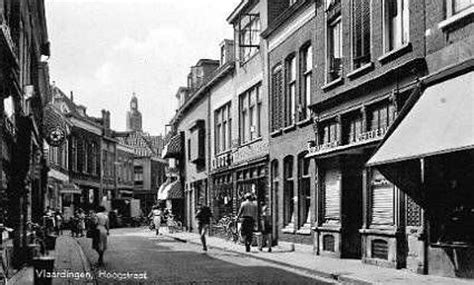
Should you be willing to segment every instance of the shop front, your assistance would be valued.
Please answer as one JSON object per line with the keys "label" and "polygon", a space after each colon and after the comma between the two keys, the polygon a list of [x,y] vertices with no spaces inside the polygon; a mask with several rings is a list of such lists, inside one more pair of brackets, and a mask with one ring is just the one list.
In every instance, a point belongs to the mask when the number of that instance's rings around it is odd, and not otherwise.
{"label": "shop front", "polygon": [[[473,85],[474,71],[462,74],[449,74],[448,79],[441,82],[432,82],[430,77],[425,80],[427,87],[419,97],[410,102],[410,106],[390,130],[388,136],[366,165],[375,168],[407,195],[407,205],[419,204],[422,210],[407,216],[407,233],[409,222],[417,221],[421,228],[416,234],[407,237],[408,244],[406,263],[408,268],[418,272],[453,277],[474,278],[474,193],[471,188],[474,183],[474,137],[472,133],[474,126],[473,114],[474,104]],[[410,253],[416,253],[414,258]]]}
{"label": "shop front", "polygon": [[60,201],[61,207],[63,214],[63,219],[67,222],[74,216],[75,210],[79,209],[81,200],[81,190],[76,184],[72,183],[64,183],[62,187],[59,192],[61,197]]}
{"label": "shop front", "polygon": [[211,193],[212,197],[212,210],[214,218],[218,221],[225,216],[229,217],[235,215],[236,211],[236,205],[234,205],[235,197],[233,171],[225,171],[220,173],[214,174],[212,176],[212,189]]}
{"label": "shop front", "polygon": [[174,215],[176,220],[182,221],[183,216],[184,212],[184,194],[182,184],[180,179],[168,177],[168,178],[160,187],[157,193],[157,200],[159,205],[166,208]]}

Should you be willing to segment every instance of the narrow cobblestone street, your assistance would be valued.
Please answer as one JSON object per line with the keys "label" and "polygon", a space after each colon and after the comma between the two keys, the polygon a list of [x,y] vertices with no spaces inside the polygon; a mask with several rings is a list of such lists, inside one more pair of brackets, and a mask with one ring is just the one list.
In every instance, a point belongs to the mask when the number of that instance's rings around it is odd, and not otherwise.
{"label": "narrow cobblestone street", "polygon": [[132,272],[137,273],[146,272],[148,281],[153,280],[154,284],[267,284],[329,284],[331,283],[304,273],[291,270],[249,257],[243,257],[238,254],[211,248],[207,253],[203,253],[199,246],[187,243],[182,243],[161,235],[156,237],[149,231],[141,229],[121,229],[112,231],[109,241],[109,247],[105,255],[105,267],[96,267],[97,254],[91,248],[91,240],[84,238],[78,239],[88,258],[92,262],[94,271],[99,284],[106,284],[117,280],[99,276],[101,272],[114,273]]}

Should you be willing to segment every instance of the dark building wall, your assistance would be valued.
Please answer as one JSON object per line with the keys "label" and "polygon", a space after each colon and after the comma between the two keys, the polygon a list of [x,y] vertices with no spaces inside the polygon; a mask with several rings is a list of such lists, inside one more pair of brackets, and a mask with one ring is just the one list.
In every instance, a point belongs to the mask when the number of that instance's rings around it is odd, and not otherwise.
{"label": "dark building wall", "polygon": [[[284,158],[288,156],[293,156],[293,184],[294,194],[298,195],[299,184],[298,177],[298,156],[306,152],[307,140],[314,140],[314,131],[311,124],[307,122],[293,127],[273,132],[269,139],[270,143],[270,165],[278,160],[279,174],[278,180],[279,187],[277,196],[272,201],[277,202],[272,205],[274,211],[278,240],[309,244],[312,244],[312,235],[311,231],[306,231],[302,233],[298,231],[306,221],[306,217],[302,218],[303,214],[299,215],[300,211],[299,203],[295,203],[294,208],[296,215],[295,225],[293,229],[294,233],[285,233],[281,231],[286,225],[284,222],[284,184],[283,172]],[[267,69],[270,85],[272,87],[272,82],[271,78],[274,67],[278,65],[283,66],[283,75],[286,71],[285,60],[292,55],[296,56],[296,68],[297,72],[296,85],[296,97],[298,98],[302,91],[303,77],[300,70],[302,56],[300,53],[303,47],[310,43],[313,45],[313,54],[318,53],[315,49],[314,34],[315,18],[308,21],[295,32],[290,35],[280,44],[268,53],[269,59]],[[283,119],[283,113],[285,100],[280,100],[278,106],[273,99],[275,95],[272,95],[273,89],[269,87],[270,100],[272,101],[270,120],[274,117],[275,112],[278,112]],[[270,35],[268,39],[271,44],[273,37],[278,37],[279,33],[288,26],[293,24],[293,21],[297,14],[301,14],[301,9],[277,29]],[[313,88],[316,69],[313,67],[312,84]],[[310,208],[310,215],[314,220],[314,208]],[[314,193],[314,183],[311,183],[311,193]],[[303,10],[312,9],[315,6],[307,6]],[[283,85],[286,86],[286,76],[284,76]],[[274,188],[274,181],[270,177],[272,187]],[[310,168],[310,173],[314,173],[314,169]],[[277,189],[272,189],[273,194]],[[268,123],[272,126],[272,120]]]}
{"label": "dark building wall", "polygon": [[[101,164],[100,159],[100,154],[101,136],[90,132],[81,128],[73,127],[71,134],[71,139],[77,141],[77,168],[74,167],[74,156],[71,142],[69,146],[70,150],[69,160],[70,170],[70,176],[74,179],[79,179],[99,183],[100,181]],[[93,142],[97,147],[95,152],[89,152],[89,155],[92,155],[92,158],[96,160],[96,171],[93,173],[88,173],[84,168],[86,164],[85,161],[85,157],[86,157],[84,148],[87,142],[91,143]]]}
{"label": "dark building wall", "polygon": [[166,169],[166,163],[163,161],[159,161],[152,159],[151,162],[151,188],[155,190],[159,190],[157,189],[163,184],[166,179],[165,171]]}
{"label": "dark building wall", "polygon": [[427,56],[426,58],[429,72],[433,73],[447,67],[458,64],[474,56],[474,23],[472,15],[467,17],[461,18],[449,25],[443,25],[443,23],[448,21],[455,17],[447,16],[446,1],[440,0],[425,1],[426,9],[426,50]]}
{"label": "dark building wall", "polygon": [[[321,4],[317,4],[316,18],[315,44],[315,50],[320,52],[315,52],[315,64],[318,69],[316,81],[316,93],[313,102],[319,104],[338,96],[344,93],[342,100],[367,93],[365,92],[350,92],[346,94],[349,91],[355,91],[354,88],[371,81],[378,77],[391,71],[395,74],[389,77],[391,82],[395,81],[397,76],[403,77],[403,74],[397,73],[396,69],[416,58],[423,58],[425,53],[425,46],[424,35],[425,31],[424,22],[424,3],[421,1],[409,1],[409,46],[394,52],[389,56],[384,52],[383,43],[383,12],[382,1],[371,1],[371,12],[371,60],[373,67],[363,72],[348,77],[353,71],[351,62],[352,56],[351,37],[351,8],[350,1],[342,1],[342,6],[341,11],[342,15],[343,45],[343,62],[342,81],[334,86],[327,86],[326,73],[327,66],[326,41],[326,29],[327,23],[326,18],[325,5]],[[418,66],[417,70],[411,70],[421,76],[426,73],[423,67]]]}

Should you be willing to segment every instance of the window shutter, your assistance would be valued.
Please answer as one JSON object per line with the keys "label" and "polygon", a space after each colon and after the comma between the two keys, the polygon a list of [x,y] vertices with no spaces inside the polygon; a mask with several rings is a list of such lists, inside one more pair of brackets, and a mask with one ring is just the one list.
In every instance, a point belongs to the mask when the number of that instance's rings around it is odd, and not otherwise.
{"label": "window shutter", "polygon": [[362,50],[361,46],[362,42],[362,26],[361,28],[362,20],[362,12],[361,14],[363,0],[354,0],[353,2],[352,0],[353,10],[353,31],[354,51],[353,49],[354,54],[354,58],[357,59],[361,56]]}
{"label": "window shutter", "polygon": [[394,203],[394,186],[387,180],[383,176],[380,172],[374,171],[371,183],[372,193],[372,224],[377,225],[393,225]]}
{"label": "window shutter", "polygon": [[369,56],[369,58],[365,60],[369,61],[370,59],[370,0],[361,0],[362,5],[361,12],[362,20],[361,26],[362,24],[362,40],[361,55],[365,58]]}
{"label": "window shutter", "polygon": [[275,130],[281,128],[281,104],[283,92],[283,80],[282,71],[280,68],[278,71],[274,72],[272,80],[273,82],[273,93],[272,104],[273,108],[272,117],[272,129]]}

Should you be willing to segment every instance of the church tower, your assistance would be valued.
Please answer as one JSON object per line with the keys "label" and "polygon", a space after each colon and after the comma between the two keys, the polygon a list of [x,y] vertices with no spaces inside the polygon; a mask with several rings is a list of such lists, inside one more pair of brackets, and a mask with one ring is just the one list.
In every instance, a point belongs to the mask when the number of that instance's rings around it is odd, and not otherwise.
{"label": "church tower", "polygon": [[131,131],[140,132],[142,131],[142,116],[140,112],[138,110],[138,100],[134,92],[133,94],[130,103],[130,109],[127,113],[127,121],[126,123],[127,131]]}

